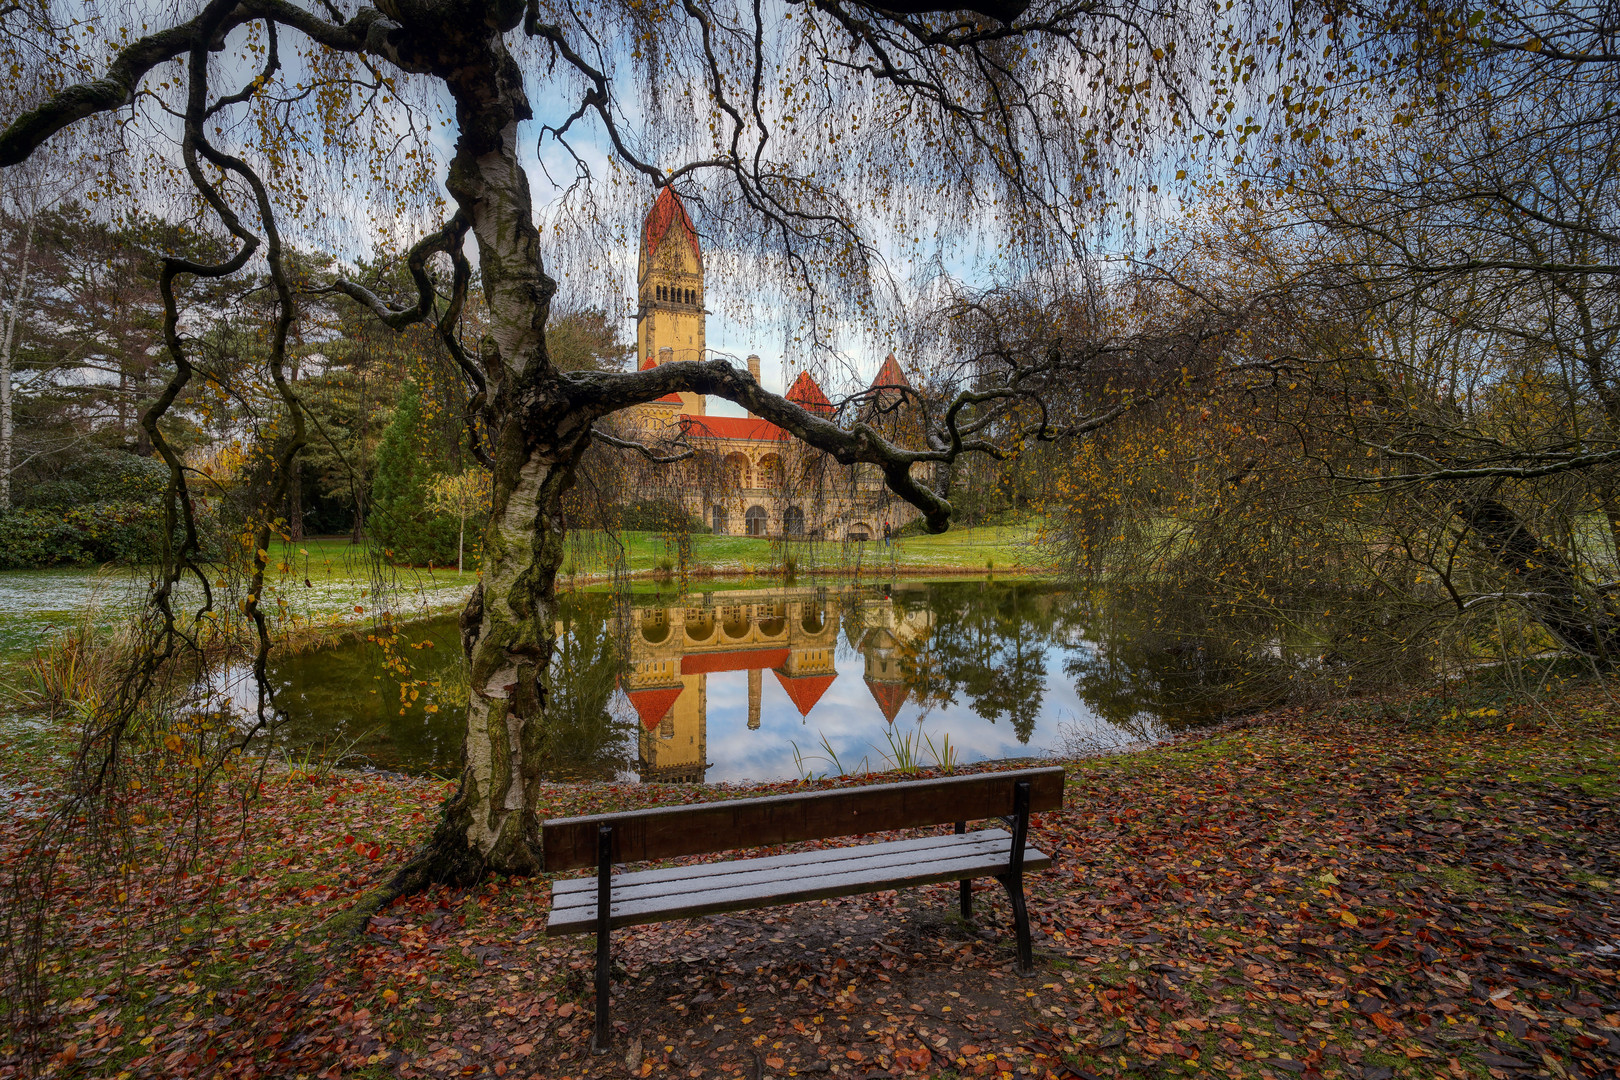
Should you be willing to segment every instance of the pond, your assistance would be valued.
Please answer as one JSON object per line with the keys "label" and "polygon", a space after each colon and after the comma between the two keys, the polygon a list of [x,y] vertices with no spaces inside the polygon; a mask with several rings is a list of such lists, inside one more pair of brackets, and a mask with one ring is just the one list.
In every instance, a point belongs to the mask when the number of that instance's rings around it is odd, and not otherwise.
{"label": "pond", "polygon": [[[556,700],[546,773],[550,778],[672,782],[748,782],[919,765],[1082,752],[1150,739],[1207,718],[1208,708],[1194,693],[1198,672],[1178,668],[1174,657],[1134,649],[1112,616],[1086,596],[1043,582],[899,582],[886,587],[729,587],[716,583],[703,592],[574,593],[565,600],[558,626],[559,649],[551,675]],[[283,657],[270,670],[283,718],[274,736],[285,751],[413,774],[455,776],[468,687],[454,618],[447,617],[403,627],[393,642],[360,641]]]}

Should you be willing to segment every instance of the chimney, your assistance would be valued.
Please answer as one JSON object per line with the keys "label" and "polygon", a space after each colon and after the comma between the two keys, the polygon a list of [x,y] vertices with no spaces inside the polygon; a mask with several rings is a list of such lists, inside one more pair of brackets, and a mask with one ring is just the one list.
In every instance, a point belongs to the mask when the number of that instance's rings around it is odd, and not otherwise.
{"label": "chimney", "polygon": [[658,365],[672,362],[674,358],[673,355],[673,347],[669,346],[664,346],[659,349],[658,354]]}
{"label": "chimney", "polygon": [[[750,354],[747,358],[746,362],[748,371],[751,377],[758,383],[761,377],[761,362],[760,357],[756,354]],[[749,410],[748,415],[749,419],[757,419],[756,414]]]}

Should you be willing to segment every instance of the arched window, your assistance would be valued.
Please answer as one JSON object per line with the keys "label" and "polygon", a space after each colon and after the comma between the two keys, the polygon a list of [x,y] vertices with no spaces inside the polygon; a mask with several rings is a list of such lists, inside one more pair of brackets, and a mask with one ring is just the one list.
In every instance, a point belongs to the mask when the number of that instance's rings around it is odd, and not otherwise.
{"label": "arched window", "polygon": [[695,303],[695,291],[688,289],[686,292],[685,303],[690,304]]}
{"label": "arched window", "polygon": [[803,535],[805,518],[803,508],[791,505],[784,510],[783,525],[783,530],[786,535],[796,536]]}
{"label": "arched window", "polygon": [[760,458],[757,467],[757,486],[764,487],[774,487],[780,484],[783,478],[783,470],[781,458],[775,454],[766,454]]}
{"label": "arched window", "polygon": [[738,490],[748,486],[749,472],[749,463],[747,457],[739,453],[727,454],[724,460],[725,474],[725,480],[731,489]]}
{"label": "arched window", "polygon": [[745,515],[746,529],[748,536],[762,536],[766,533],[767,514],[764,508],[756,505],[748,508]]}

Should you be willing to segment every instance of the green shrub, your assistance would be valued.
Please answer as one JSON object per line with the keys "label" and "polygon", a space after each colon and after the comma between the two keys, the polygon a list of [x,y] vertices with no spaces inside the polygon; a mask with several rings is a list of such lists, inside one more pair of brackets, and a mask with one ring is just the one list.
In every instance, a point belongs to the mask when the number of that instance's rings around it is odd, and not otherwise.
{"label": "green shrub", "polygon": [[62,564],[85,564],[111,562],[136,563],[155,562],[160,554],[163,517],[161,507],[155,502],[120,500],[95,502],[69,508],[23,508],[0,515],[0,570],[39,568]]}
{"label": "green shrub", "polygon": [[55,471],[38,477],[25,484],[13,484],[16,509],[67,510],[93,503],[132,502],[157,505],[169,482],[168,468],[160,458],[140,456],[120,450],[94,448],[84,453],[69,457]]}

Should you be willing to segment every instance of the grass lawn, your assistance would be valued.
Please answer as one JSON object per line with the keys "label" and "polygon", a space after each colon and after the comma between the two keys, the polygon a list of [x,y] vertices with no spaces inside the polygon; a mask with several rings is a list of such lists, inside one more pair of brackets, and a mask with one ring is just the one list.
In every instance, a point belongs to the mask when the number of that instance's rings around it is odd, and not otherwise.
{"label": "grass lawn", "polygon": [[[546,938],[548,879],[492,880],[472,890],[437,889],[401,901],[359,929],[341,914],[392,873],[429,829],[445,784],[295,769],[271,772],[240,833],[228,813],[212,855],[223,884],[209,907],[198,876],[168,885],[133,874],[126,904],[104,882],[70,881],[60,894],[47,967],[57,980],[49,1066],[58,1076],[212,1076],[781,1077],[789,1075],[1090,1078],[1200,1076],[1342,1080],[1613,1076],[1620,1067],[1620,969],[1614,952],[1620,919],[1620,711],[1600,688],[1575,686],[1546,701],[1447,711],[1449,722],[1418,723],[1378,706],[1280,712],[1142,753],[1072,762],[1063,810],[1040,815],[1030,838],[1058,861],[1030,882],[1038,977],[1015,977],[1005,899],[980,882],[974,925],[957,920],[953,885],[629,929],[615,933],[615,1053],[590,1053],[591,937]],[[662,785],[555,785],[545,792],[545,816],[737,796],[748,792]],[[50,780],[48,726],[0,725],[0,784]],[[24,798],[0,824],[0,862],[10,864],[31,839]],[[15,1025],[0,1022],[0,1076],[7,1074]]]}
{"label": "grass lawn", "polygon": [[[793,560],[797,573],[868,574],[947,572],[1027,572],[1047,569],[1046,556],[1035,543],[1036,523],[953,529],[943,534],[906,537],[886,547],[881,541],[847,544],[771,540],[743,536],[700,534],[691,535],[690,570],[702,574],[778,576],[785,557]],[[415,615],[458,607],[477,578],[475,570],[458,574],[454,568],[396,567],[374,562],[366,547],[352,544],[346,537],[328,537],[281,545],[273,557],[282,568],[266,592],[272,601],[283,599],[300,622],[343,622],[371,612],[378,580],[385,584],[395,614]],[[650,572],[678,565],[678,550],[663,534],[628,530],[623,533],[578,532],[572,535],[562,572],[592,577],[610,574],[623,546],[624,567],[632,573]]]}
{"label": "grass lawn", "polygon": [[[767,572],[781,565],[785,556],[793,559],[797,572],[870,573],[930,571],[986,571],[1047,569],[1050,559],[1036,544],[1036,523],[954,529],[942,534],[905,537],[886,547],[880,540],[849,544],[812,541],[780,541],[742,536],[699,534],[691,535],[691,566],[700,572],[746,573]],[[678,548],[660,533],[624,532],[615,537],[600,533],[576,533],[572,539],[572,554],[563,566],[583,574],[609,573],[618,555],[618,543],[623,543],[626,568],[635,573],[677,565]]]}

